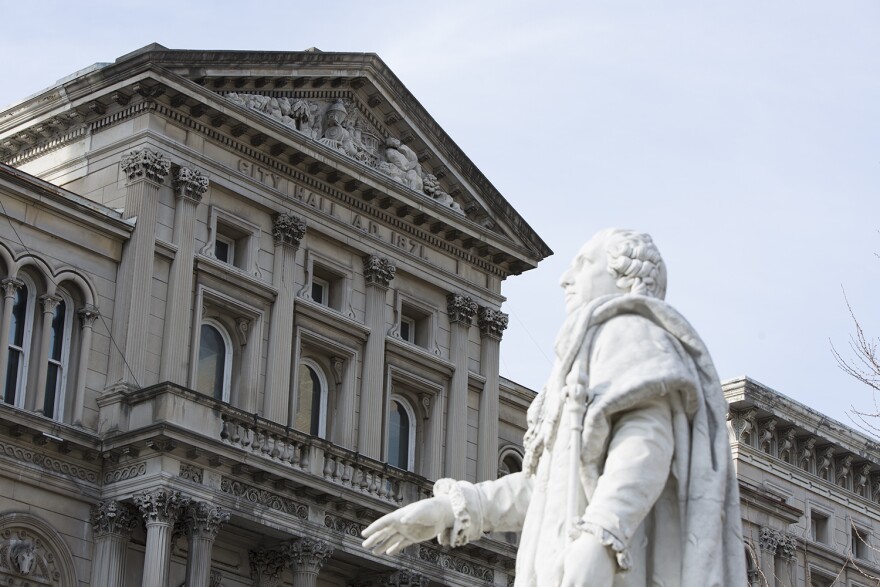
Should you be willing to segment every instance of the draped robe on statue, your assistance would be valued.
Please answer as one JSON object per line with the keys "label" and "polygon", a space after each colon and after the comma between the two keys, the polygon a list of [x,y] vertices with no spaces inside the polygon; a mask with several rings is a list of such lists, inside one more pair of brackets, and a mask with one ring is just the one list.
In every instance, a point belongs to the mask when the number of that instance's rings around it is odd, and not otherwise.
{"label": "draped robe on statue", "polygon": [[[434,492],[449,494],[457,514],[455,527],[439,537],[442,543],[460,545],[491,531],[521,531],[514,587],[557,587],[561,581],[567,545],[571,543],[566,495],[571,475],[580,475],[576,530],[592,534],[615,553],[618,570],[612,585],[591,587],[745,587],[746,580],[737,483],[731,460],[726,427],[726,406],[717,375],[705,346],[685,319],[662,300],[633,294],[601,297],[570,314],[557,339],[555,364],[550,380],[530,408],[524,471],[479,484],[441,479]],[[571,428],[562,415],[565,401],[563,387],[579,378],[588,388],[579,470],[571,471]]]}

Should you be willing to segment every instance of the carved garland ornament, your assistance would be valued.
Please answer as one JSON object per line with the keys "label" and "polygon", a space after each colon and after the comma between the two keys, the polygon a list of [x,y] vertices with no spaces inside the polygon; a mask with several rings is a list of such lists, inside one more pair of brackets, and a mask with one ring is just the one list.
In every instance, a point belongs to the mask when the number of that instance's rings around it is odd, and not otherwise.
{"label": "carved garland ornament", "polygon": [[121,165],[123,171],[127,176],[129,181],[134,181],[138,179],[147,179],[161,184],[165,177],[169,173],[171,166],[171,162],[166,156],[145,148],[140,150],[131,152],[122,156]]}
{"label": "carved garland ornament", "polygon": [[272,233],[276,245],[280,244],[284,244],[292,246],[298,246],[306,232],[307,226],[304,220],[290,213],[277,213],[273,219],[273,228]]}

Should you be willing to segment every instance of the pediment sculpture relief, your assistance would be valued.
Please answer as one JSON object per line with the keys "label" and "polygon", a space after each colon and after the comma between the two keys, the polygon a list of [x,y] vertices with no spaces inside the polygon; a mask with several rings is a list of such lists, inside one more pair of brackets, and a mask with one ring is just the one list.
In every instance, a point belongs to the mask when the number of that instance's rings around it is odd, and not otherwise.
{"label": "pediment sculpture relief", "polygon": [[450,194],[443,190],[437,177],[424,171],[415,152],[397,138],[389,136],[382,138],[379,131],[359,114],[351,102],[342,99],[330,100],[314,100],[301,98],[273,97],[256,94],[232,93],[225,94],[227,98],[240,105],[275,119],[295,130],[349,157],[381,172],[405,186],[430,197],[442,205],[460,214],[464,214],[463,210]]}
{"label": "pediment sculpture relief", "polygon": [[53,555],[47,551],[39,538],[22,529],[12,531],[4,531],[0,545],[0,580],[5,585],[18,585],[21,577],[27,577],[26,583],[33,585],[58,585],[61,574],[56,567]]}

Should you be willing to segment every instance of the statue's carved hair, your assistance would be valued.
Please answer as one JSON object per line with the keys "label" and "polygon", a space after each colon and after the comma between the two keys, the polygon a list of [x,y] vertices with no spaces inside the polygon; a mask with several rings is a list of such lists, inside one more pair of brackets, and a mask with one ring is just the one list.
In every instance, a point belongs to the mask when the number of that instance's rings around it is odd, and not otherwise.
{"label": "statue's carved hair", "polygon": [[597,234],[595,238],[604,240],[609,272],[616,277],[618,287],[631,293],[664,299],[667,285],[666,268],[658,249],[649,235],[626,229],[607,229]]}

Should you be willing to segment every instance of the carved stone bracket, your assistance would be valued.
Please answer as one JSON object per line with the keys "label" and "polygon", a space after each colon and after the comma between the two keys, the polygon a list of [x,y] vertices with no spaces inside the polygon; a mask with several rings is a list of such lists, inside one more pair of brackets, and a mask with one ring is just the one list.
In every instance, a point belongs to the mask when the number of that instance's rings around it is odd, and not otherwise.
{"label": "carved stone bracket", "polygon": [[146,179],[161,184],[169,172],[171,167],[171,161],[165,156],[145,148],[138,151],[133,151],[123,156],[121,162],[121,167],[130,182],[140,179]]}
{"label": "carved stone bracket", "polygon": [[276,245],[285,245],[297,247],[306,233],[307,226],[304,220],[290,213],[277,213],[273,219],[273,229],[272,233]]}
{"label": "carved stone bracket", "polygon": [[755,418],[757,414],[755,408],[743,411],[735,411],[731,410],[729,417],[734,434],[735,440],[742,443],[748,443],[756,426]]}
{"label": "carved stone bracket", "polygon": [[92,507],[91,514],[91,522],[95,536],[100,537],[112,534],[128,535],[140,521],[134,508],[129,504],[113,500],[109,500],[100,502]]}
{"label": "carved stone bracket", "polygon": [[772,442],[777,424],[777,420],[772,418],[771,419],[760,422],[758,428],[758,440],[760,449],[767,453],[771,453]]}
{"label": "carved stone bracket", "polygon": [[77,315],[79,319],[82,328],[91,328],[100,314],[96,306],[91,305],[87,305],[77,311]]}
{"label": "carved stone bracket", "polygon": [[459,323],[466,326],[470,326],[477,311],[478,306],[471,298],[460,294],[450,293],[447,297],[447,307],[449,318],[451,323]]}
{"label": "carved stone bracket", "polygon": [[179,491],[173,491],[162,489],[158,489],[151,492],[145,491],[140,495],[135,497],[134,501],[146,523],[168,523],[173,524],[180,514],[189,504],[189,498],[182,497]]}
{"label": "carved stone bracket", "polygon": [[289,559],[289,565],[294,572],[311,572],[315,573],[319,572],[324,563],[331,557],[334,551],[333,547],[329,544],[322,541],[309,538],[296,538],[285,544],[285,551]]}
{"label": "carved stone bracket", "polygon": [[178,197],[182,197],[190,199],[196,202],[200,202],[204,193],[207,189],[209,185],[209,180],[208,176],[199,171],[186,167],[180,167],[177,172],[174,184]]}
{"label": "carved stone bracket", "polygon": [[394,277],[396,271],[396,267],[389,259],[381,257],[377,255],[369,255],[363,258],[364,277],[367,285],[374,285],[387,288]]}
{"label": "carved stone bracket", "polygon": [[508,325],[508,315],[498,310],[486,307],[480,307],[478,315],[478,325],[482,336],[485,336],[500,340]]}
{"label": "carved stone bracket", "polygon": [[205,502],[197,502],[189,504],[185,511],[184,518],[188,535],[200,537],[215,538],[221,528],[230,518],[230,512],[226,511],[219,507],[213,506]]}

